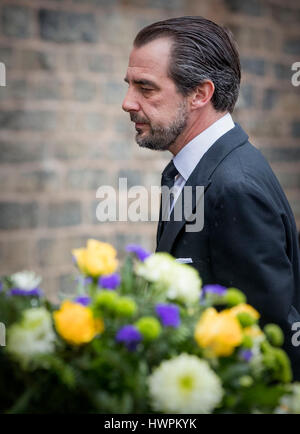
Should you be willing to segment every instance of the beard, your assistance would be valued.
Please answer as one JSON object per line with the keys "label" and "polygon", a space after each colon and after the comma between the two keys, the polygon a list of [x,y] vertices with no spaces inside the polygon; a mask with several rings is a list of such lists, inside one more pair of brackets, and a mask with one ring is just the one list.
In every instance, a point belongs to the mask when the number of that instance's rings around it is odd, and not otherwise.
{"label": "beard", "polygon": [[188,115],[186,102],[184,100],[178,107],[176,118],[169,125],[165,127],[156,125],[153,125],[148,121],[140,118],[132,112],[130,116],[132,121],[135,122],[145,123],[149,125],[150,129],[149,133],[143,133],[141,129],[137,128],[136,141],[140,147],[156,150],[163,151],[168,150],[170,146],[174,143],[177,138],[186,127]]}

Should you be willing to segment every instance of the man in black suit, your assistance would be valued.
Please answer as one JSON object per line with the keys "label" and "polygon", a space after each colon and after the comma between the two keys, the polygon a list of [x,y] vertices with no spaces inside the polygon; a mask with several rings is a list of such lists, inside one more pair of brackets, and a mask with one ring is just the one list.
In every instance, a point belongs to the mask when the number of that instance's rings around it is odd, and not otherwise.
{"label": "man in black suit", "polygon": [[[300,321],[300,263],[297,231],[293,214],[283,191],[269,164],[262,155],[248,140],[248,136],[238,124],[234,124],[230,114],[233,110],[238,96],[240,81],[240,63],[236,46],[229,31],[202,17],[182,17],[155,23],[141,30],[135,38],[125,79],[129,86],[122,108],[129,113],[137,131],[136,140],[140,146],[156,150],[169,150],[174,156],[163,173],[162,186],[174,187],[174,196],[167,208],[162,207],[157,236],[157,251],[169,252],[181,261],[189,263],[199,271],[204,284],[217,283],[226,287],[236,287],[245,292],[249,303],[260,311],[262,324],[272,322],[281,326],[285,335],[285,347],[291,359],[295,379],[300,380],[300,348],[292,345],[292,325]],[[191,209],[196,217],[203,209],[197,202],[195,188],[203,185],[204,225],[200,229],[193,232],[187,215],[179,221],[174,218],[174,209],[184,203],[186,186],[193,190]],[[171,221],[162,221],[165,216]]]}

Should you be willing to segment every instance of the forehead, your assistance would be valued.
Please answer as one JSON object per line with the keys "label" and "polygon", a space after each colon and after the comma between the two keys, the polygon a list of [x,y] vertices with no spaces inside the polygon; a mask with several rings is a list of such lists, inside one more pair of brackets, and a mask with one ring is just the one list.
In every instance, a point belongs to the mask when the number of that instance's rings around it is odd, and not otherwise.
{"label": "forehead", "polygon": [[136,75],[150,75],[154,78],[166,78],[167,74],[170,52],[172,41],[168,38],[160,38],[139,47],[133,47],[133,48],[130,54],[127,72],[127,78],[134,79]]}

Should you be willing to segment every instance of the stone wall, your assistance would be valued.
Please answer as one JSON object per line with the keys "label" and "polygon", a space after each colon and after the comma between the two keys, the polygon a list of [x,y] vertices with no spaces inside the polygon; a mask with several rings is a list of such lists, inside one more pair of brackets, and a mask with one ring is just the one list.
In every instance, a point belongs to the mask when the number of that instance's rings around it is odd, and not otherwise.
{"label": "stone wall", "polygon": [[138,30],[148,23],[175,16],[188,15],[202,15],[228,27],[232,30],[239,44],[243,70],[243,80],[241,94],[233,117],[245,128],[254,144],[265,154],[279,178],[290,201],[300,229],[300,88],[291,84],[291,65],[300,60],[300,3],[292,0],[184,0],[0,0],[0,61],[6,65],[6,87],[0,87],[0,183],[1,187],[0,212],[0,275],[26,268],[33,269],[43,275],[47,292],[53,298],[60,287],[66,292],[73,284],[67,275],[73,270],[70,250],[83,244],[89,236],[111,242],[120,250],[129,242],[137,242],[153,250],[156,227],[154,222],[119,222],[101,223],[97,221],[95,211],[97,205],[96,190],[101,184],[118,186],[118,177],[127,176],[129,185],[159,185],[161,171],[170,157],[170,153],[160,154],[138,148],[134,140],[134,130],[128,115],[122,112],[121,104],[127,88],[123,80],[133,39]]}

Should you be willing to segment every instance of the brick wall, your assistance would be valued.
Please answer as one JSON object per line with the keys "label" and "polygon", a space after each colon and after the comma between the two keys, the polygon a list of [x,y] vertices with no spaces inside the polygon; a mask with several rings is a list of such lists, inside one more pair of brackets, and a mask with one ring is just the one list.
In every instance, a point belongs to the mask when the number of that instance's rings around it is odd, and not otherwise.
{"label": "brick wall", "polygon": [[1,193],[0,208],[0,274],[27,268],[33,269],[42,274],[48,294],[54,297],[59,287],[68,292],[72,284],[67,274],[73,269],[69,250],[82,245],[90,236],[111,242],[120,250],[129,242],[138,242],[150,249],[154,248],[155,223],[98,222],[94,213],[97,205],[96,190],[102,184],[117,186],[119,176],[127,176],[129,185],[140,184],[149,187],[160,182],[160,173],[170,155],[139,149],[134,140],[134,129],[120,105],[127,89],[123,79],[133,38],[139,29],[148,23],[173,16],[188,15],[202,15],[231,28],[239,44],[243,69],[243,85],[234,117],[245,128],[254,144],[264,152],[280,179],[292,206],[300,229],[300,125],[299,88],[291,85],[291,64],[300,60],[300,3],[295,1],[263,0],[71,0],[0,0],[0,61],[6,64],[6,87],[0,87],[0,177]]}

